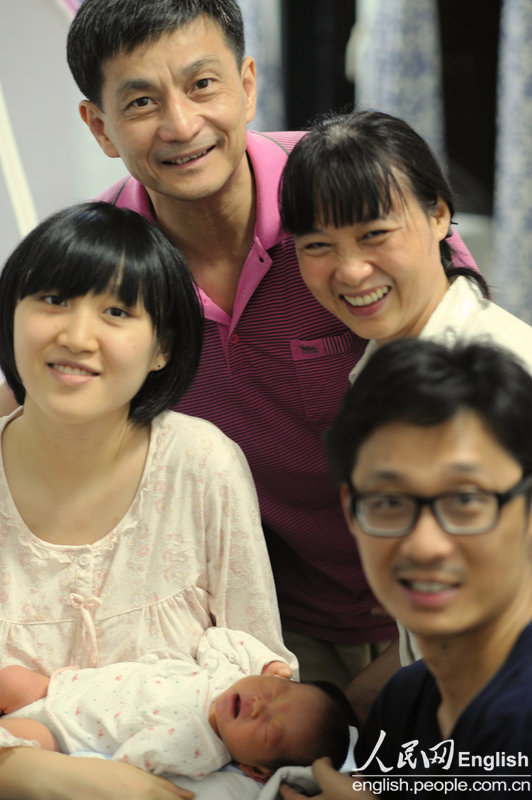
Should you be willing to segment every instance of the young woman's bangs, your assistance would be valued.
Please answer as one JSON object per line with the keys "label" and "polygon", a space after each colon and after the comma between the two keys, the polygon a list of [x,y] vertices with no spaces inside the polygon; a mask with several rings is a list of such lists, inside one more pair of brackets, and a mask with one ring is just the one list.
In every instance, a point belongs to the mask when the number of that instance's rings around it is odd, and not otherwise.
{"label": "young woman's bangs", "polygon": [[142,279],[141,266],[134,253],[125,254],[122,244],[114,245],[108,241],[104,243],[82,239],[66,247],[60,256],[57,251],[57,246],[54,242],[48,254],[45,247],[35,267],[27,272],[24,282],[20,289],[20,298],[46,291],[57,292],[66,299],[81,296],[89,293],[100,294],[108,291],[117,296],[121,303],[127,306],[133,306],[138,301],[139,285]]}

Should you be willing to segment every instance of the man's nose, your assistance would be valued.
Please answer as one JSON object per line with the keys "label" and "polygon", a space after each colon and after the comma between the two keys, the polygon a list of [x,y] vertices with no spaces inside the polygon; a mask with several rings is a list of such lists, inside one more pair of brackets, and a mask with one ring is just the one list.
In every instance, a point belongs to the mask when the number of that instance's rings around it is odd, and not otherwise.
{"label": "man's nose", "polygon": [[164,110],[159,131],[160,138],[166,142],[174,141],[187,142],[194,138],[200,129],[202,122],[194,102],[182,95],[178,96],[177,95],[170,98]]}
{"label": "man's nose", "polygon": [[454,545],[453,535],[446,532],[438,522],[430,506],[424,506],[420,511],[419,516],[414,527],[411,532],[402,538],[400,545],[402,555],[420,563],[426,563],[447,558],[451,555]]}

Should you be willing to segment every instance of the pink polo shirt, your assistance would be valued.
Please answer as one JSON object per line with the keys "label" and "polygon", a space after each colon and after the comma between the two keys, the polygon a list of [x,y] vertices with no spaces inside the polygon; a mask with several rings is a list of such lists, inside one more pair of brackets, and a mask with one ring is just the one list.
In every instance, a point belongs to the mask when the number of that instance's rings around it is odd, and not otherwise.
{"label": "pink polo shirt", "polygon": [[[349,385],[348,374],[363,352],[366,344],[316,302],[301,280],[292,238],[281,229],[278,205],[278,185],[288,153],[303,134],[299,132],[267,133],[249,132],[247,149],[257,188],[257,216],[253,244],[241,273],[232,318],[200,291],[206,318],[204,347],[197,378],[175,409],[210,420],[241,445],[250,465],[257,487],[284,627],[330,641],[351,643],[387,640],[397,635],[394,623],[369,615],[375,601],[367,585],[355,545],[342,516],[338,495],[323,454],[322,433],[331,423]],[[124,186],[121,181],[99,197],[153,217],[148,196],[142,185],[131,177]],[[474,263],[458,236],[450,242],[461,255],[456,261],[474,267]]]}

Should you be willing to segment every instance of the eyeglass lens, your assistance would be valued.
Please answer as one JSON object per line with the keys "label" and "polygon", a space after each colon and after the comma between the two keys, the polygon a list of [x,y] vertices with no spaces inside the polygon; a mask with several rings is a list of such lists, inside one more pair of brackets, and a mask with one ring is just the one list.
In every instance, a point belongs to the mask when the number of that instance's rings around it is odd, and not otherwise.
{"label": "eyeglass lens", "polygon": [[[498,513],[498,504],[495,496],[482,492],[464,492],[445,495],[426,502],[431,506],[439,522],[449,532],[478,532],[486,530],[495,524]],[[360,521],[375,532],[398,534],[410,531],[414,525],[420,512],[423,502],[413,497],[396,494],[375,493],[367,496],[358,496],[356,504]]]}

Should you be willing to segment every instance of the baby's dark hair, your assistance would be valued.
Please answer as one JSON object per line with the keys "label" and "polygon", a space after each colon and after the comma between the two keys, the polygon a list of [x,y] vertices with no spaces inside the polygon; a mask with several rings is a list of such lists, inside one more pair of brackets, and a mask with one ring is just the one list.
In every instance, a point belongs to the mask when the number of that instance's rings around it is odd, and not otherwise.
{"label": "baby's dark hair", "polygon": [[317,758],[326,757],[330,758],[335,769],[339,769],[347,758],[350,739],[349,726],[358,726],[356,715],[345,695],[338,687],[327,681],[302,681],[303,684],[316,687],[324,696],[325,701],[319,724],[313,729],[309,728],[309,735],[305,745],[305,754],[292,756],[288,751],[285,757],[261,765],[273,771],[284,766],[310,766]]}

